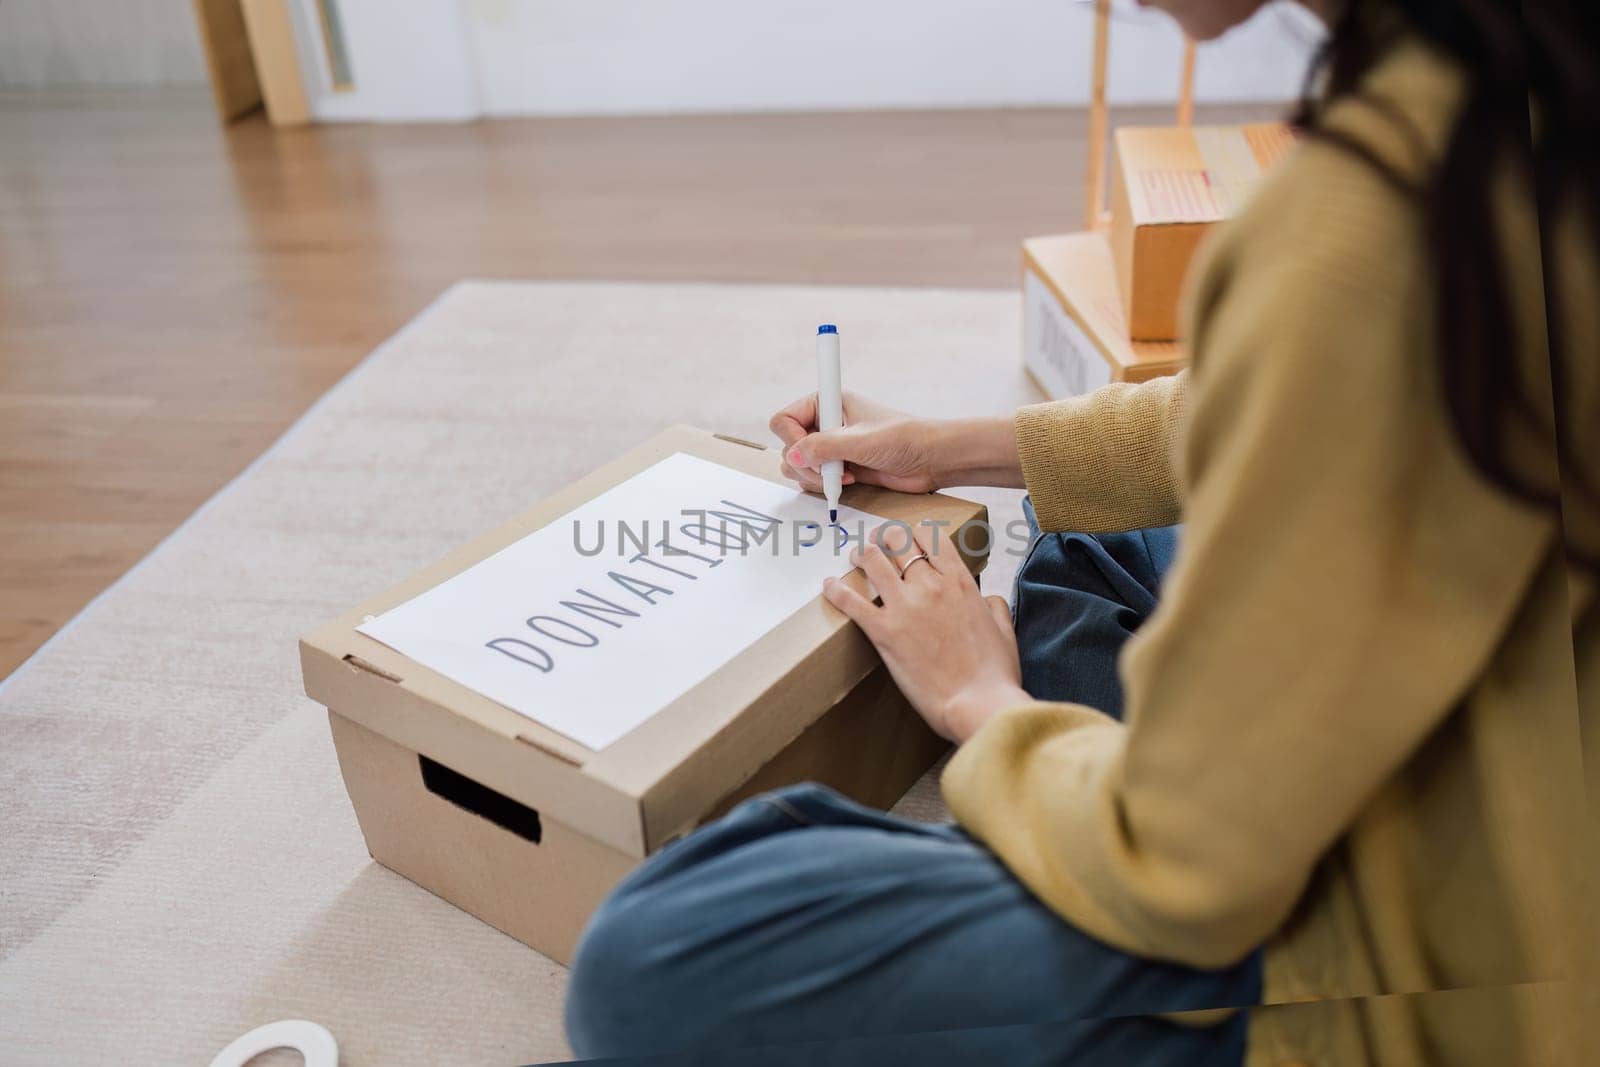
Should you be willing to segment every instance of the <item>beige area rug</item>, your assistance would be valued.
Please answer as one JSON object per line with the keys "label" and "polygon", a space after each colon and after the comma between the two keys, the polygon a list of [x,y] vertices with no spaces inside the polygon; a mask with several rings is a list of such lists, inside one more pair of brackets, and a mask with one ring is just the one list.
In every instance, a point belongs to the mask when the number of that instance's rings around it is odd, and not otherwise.
{"label": "beige area rug", "polygon": [[[370,861],[343,789],[323,712],[301,693],[295,638],[675,421],[766,441],[769,411],[814,385],[811,338],[818,321],[842,324],[847,386],[926,414],[1002,412],[1039,397],[1018,366],[1019,310],[1015,294],[961,291],[467,282],[456,286],[340,383],[281,440],[0,687],[0,1053],[4,1064],[204,1063],[232,1038],[266,1021],[304,1016],[330,1027],[348,1065],[528,1063],[568,1056],[560,1025],[565,970]],[[937,791],[925,780],[901,810],[937,818]],[[1018,515],[1017,493],[979,493],[1001,523]],[[1017,560],[999,554],[984,585],[1004,592]]]}

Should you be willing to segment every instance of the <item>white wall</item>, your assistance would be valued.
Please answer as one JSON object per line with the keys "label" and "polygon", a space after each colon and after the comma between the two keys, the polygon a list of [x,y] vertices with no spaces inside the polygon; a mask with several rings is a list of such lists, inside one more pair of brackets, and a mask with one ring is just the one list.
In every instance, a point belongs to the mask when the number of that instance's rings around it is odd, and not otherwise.
{"label": "white wall", "polygon": [[320,121],[456,121],[477,118],[486,113],[482,105],[479,75],[468,32],[467,7],[461,0],[338,0],[339,19],[343,28],[353,85],[335,89],[323,39],[324,30],[316,0],[288,0],[312,115]]}
{"label": "white wall", "polygon": [[0,0],[0,88],[67,86],[112,86],[197,85],[205,83],[206,73],[190,0]]}
{"label": "white wall", "polygon": [[[325,65],[314,51],[315,18],[301,20],[308,85],[327,119],[467,118],[476,115],[697,112],[1082,104],[1087,99],[1092,13],[1079,0],[339,0],[349,34],[358,92],[337,98],[325,91]],[[0,0],[0,86],[202,84],[205,76],[190,0]],[[1294,95],[1314,36],[1303,10],[1279,5],[1228,37],[1200,49],[1198,95],[1203,100],[1280,99]],[[1110,96],[1121,102],[1166,101],[1176,93],[1179,35],[1163,16],[1134,10],[1120,13],[1112,29]]]}
{"label": "white wall", "polygon": [[[586,0],[463,0],[469,38],[478,60],[480,99],[487,114],[619,113],[1046,105],[1086,102],[1093,8],[1066,0]],[[1282,99],[1295,96],[1314,35],[1303,9],[1279,7],[1265,11],[1246,27],[1200,51],[1196,94],[1207,100]],[[1164,15],[1136,11],[1120,13],[1112,29],[1110,96],[1123,103],[1171,100],[1176,91],[1182,37]]]}

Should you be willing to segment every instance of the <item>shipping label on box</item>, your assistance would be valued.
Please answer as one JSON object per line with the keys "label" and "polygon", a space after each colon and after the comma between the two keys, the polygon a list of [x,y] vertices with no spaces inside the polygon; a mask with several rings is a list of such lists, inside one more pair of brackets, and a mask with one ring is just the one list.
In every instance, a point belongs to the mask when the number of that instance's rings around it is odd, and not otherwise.
{"label": "shipping label on box", "polygon": [[1082,328],[1065,311],[1050,289],[1034,270],[1028,268],[1024,275],[1024,362],[1051,398],[1083,395],[1112,382],[1112,367]]}
{"label": "shipping label on box", "polygon": [[1025,366],[1051,399],[1081,395],[1112,382],[1136,382],[1179,371],[1186,360],[1181,346],[1173,342],[1130,342],[1117,293],[1113,261],[1105,234],[1097,232],[1031,238],[1023,244],[1023,341]]}

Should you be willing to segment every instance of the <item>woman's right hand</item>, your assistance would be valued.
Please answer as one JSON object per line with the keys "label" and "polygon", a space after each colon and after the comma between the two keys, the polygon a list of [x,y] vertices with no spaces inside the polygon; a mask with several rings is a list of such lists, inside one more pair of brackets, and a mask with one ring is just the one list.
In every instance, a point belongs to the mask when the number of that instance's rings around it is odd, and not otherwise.
{"label": "woman's right hand", "polygon": [[783,444],[782,472],[810,492],[822,492],[820,469],[825,460],[842,460],[845,464],[843,483],[847,485],[857,481],[903,492],[924,493],[937,489],[933,453],[936,425],[933,421],[910,416],[846,391],[843,395],[844,428],[820,433],[817,429],[816,394],[806,395],[774,414],[768,426]]}

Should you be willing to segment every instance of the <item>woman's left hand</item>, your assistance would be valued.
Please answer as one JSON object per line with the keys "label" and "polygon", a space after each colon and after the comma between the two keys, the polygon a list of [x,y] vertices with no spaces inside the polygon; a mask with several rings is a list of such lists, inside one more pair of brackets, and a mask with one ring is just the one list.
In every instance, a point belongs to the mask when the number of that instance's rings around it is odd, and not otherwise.
{"label": "woman's left hand", "polygon": [[1001,597],[983,597],[952,540],[913,538],[903,523],[882,526],[853,551],[850,560],[862,568],[881,601],[881,607],[836,578],[824,581],[823,597],[860,626],[881,654],[902,692],[936,732],[960,744],[992,715],[1031,700],[1021,686],[1018,650],[1009,609]]}

